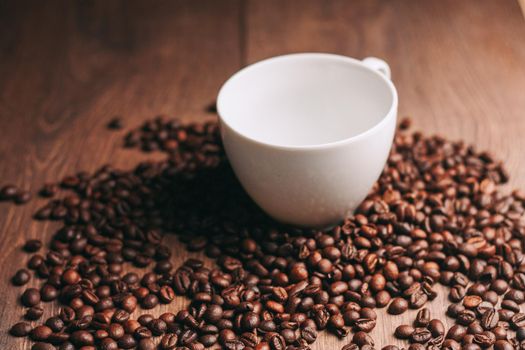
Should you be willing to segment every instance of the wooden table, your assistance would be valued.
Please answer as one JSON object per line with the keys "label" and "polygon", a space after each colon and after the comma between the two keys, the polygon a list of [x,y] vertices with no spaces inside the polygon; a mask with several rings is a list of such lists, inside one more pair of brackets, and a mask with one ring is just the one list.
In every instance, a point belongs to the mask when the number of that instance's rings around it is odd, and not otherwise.
{"label": "wooden table", "polygon": [[[2,1],[0,8],[0,179],[35,191],[44,183],[81,170],[93,171],[105,162],[128,168],[146,156],[121,148],[122,133],[111,133],[103,127],[115,115],[122,115],[128,127],[137,126],[143,120],[159,114],[175,115],[185,120],[199,121],[210,117],[204,108],[213,101],[222,82],[243,65],[271,56],[291,52],[314,51],[332,52],[360,58],[371,55],[383,58],[390,63],[400,98],[400,114],[413,116],[416,128],[428,133],[441,133],[452,139],[462,139],[482,149],[489,149],[506,164],[511,176],[511,186],[525,188],[525,136],[525,25],[519,5],[515,0],[358,1],[241,0],[133,1]],[[23,312],[17,301],[19,289],[9,286],[8,279],[28,258],[19,248],[25,239],[32,237],[47,239],[56,227],[52,224],[31,221],[31,213],[44,202],[38,198],[22,208],[0,203],[1,286],[0,291],[0,348],[5,349],[29,349],[29,342],[8,337],[4,332]],[[382,314],[373,335],[379,348],[389,343],[400,343],[391,337],[395,326],[411,319],[411,313],[394,318]],[[337,349],[350,340],[339,341],[333,336],[323,335],[316,344],[314,349]],[[446,301],[443,293],[431,306],[441,315]],[[173,246],[181,260],[190,255],[174,241]],[[181,299],[173,309],[185,304]]]}

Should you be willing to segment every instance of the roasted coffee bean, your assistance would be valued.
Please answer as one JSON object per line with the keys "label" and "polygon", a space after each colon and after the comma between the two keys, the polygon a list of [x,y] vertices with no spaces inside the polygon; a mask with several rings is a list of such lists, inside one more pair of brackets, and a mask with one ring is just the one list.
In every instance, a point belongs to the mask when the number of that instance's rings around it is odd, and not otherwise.
{"label": "roasted coffee bean", "polygon": [[430,331],[428,329],[424,328],[415,328],[414,332],[410,335],[410,340],[415,343],[419,343],[423,344],[427,342],[431,339],[432,335]]}
{"label": "roasted coffee bean", "polygon": [[42,306],[38,305],[28,308],[24,316],[25,319],[30,320],[36,320],[40,318],[41,318],[44,313],[44,310]]}
{"label": "roasted coffee bean", "polygon": [[467,295],[463,300],[463,304],[466,308],[471,309],[473,309],[477,307],[483,300],[480,296],[476,295]]}
{"label": "roasted coffee bean", "polygon": [[28,270],[26,269],[19,269],[12,278],[12,283],[17,286],[21,286],[27,284],[30,279],[30,275]]}
{"label": "roasted coffee bean", "polygon": [[31,307],[37,305],[41,300],[40,292],[37,289],[33,288],[29,288],[24,291],[24,292],[21,297],[21,301],[24,306]]}
{"label": "roasted coffee bean", "polygon": [[457,322],[462,325],[466,326],[470,324],[476,320],[476,314],[471,310],[464,310],[460,312],[459,312],[456,318]]}
{"label": "roasted coffee bean", "polygon": [[176,348],[177,346],[178,338],[177,334],[171,333],[173,334],[167,334],[163,336],[159,344],[159,347],[163,350],[172,350]]}
{"label": "roasted coffee bean", "polygon": [[120,338],[117,342],[118,346],[123,349],[131,349],[136,347],[137,346],[137,342],[136,341],[131,334],[126,334]]}
{"label": "roasted coffee bean", "polygon": [[0,188],[0,201],[3,200],[13,200],[19,191],[19,190],[16,186],[12,185],[4,185],[4,186]]}
{"label": "roasted coffee bean", "polygon": [[372,319],[366,319],[360,318],[354,322],[354,328],[358,331],[363,331],[367,333],[372,331],[375,327],[376,325],[376,321]]}
{"label": "roasted coffee bean", "polygon": [[466,330],[463,326],[459,325],[453,325],[448,331],[446,335],[447,340],[448,339],[452,339],[456,341],[461,341],[466,334]]}
{"label": "roasted coffee bean", "polygon": [[44,341],[48,339],[49,337],[53,332],[49,327],[41,325],[34,328],[30,333],[31,339],[35,341]]}
{"label": "roasted coffee bean", "polygon": [[394,334],[397,338],[402,339],[408,339],[414,332],[415,328],[411,326],[407,325],[399,325],[395,330]]}
{"label": "roasted coffee bean", "polygon": [[491,330],[498,325],[499,319],[499,315],[496,311],[495,309],[490,309],[483,313],[481,320],[481,326],[486,330]]}
{"label": "roasted coffee bean", "polygon": [[521,328],[525,327],[525,313],[515,313],[517,314],[513,315],[510,321],[511,321],[511,325],[515,328]]}
{"label": "roasted coffee bean", "polygon": [[437,337],[442,336],[445,334],[445,329],[444,325],[441,320],[437,319],[432,319],[428,324],[428,328],[430,331],[433,337]]}
{"label": "roasted coffee bean", "polygon": [[53,332],[59,332],[63,329],[65,325],[63,320],[60,318],[55,316],[48,319],[46,321],[45,325],[52,329]]}
{"label": "roasted coffee bean", "polygon": [[389,314],[396,315],[398,315],[404,313],[408,308],[408,303],[405,299],[398,297],[393,299],[389,306],[387,310]]}
{"label": "roasted coffee bean", "polygon": [[497,340],[494,344],[494,350],[513,350],[514,348],[511,343],[506,340]]}
{"label": "roasted coffee bean", "polygon": [[374,346],[374,342],[372,338],[366,333],[361,331],[357,331],[354,335],[352,339],[352,342],[362,348],[364,346],[368,345],[373,347]]}
{"label": "roasted coffee bean", "polygon": [[32,345],[31,350],[53,350],[57,349],[51,344],[42,342],[36,342],[36,343]]}
{"label": "roasted coffee bean", "polygon": [[306,327],[302,329],[300,333],[302,338],[303,339],[309,344],[310,344],[314,343],[317,337],[317,332],[314,328],[310,327]]}
{"label": "roasted coffee bean", "polygon": [[[28,289],[20,300],[33,311],[40,308],[39,302],[59,299],[64,305],[58,319],[51,317],[45,325],[53,331],[48,340],[68,349],[151,348],[152,335],[164,335],[167,350],[181,345],[191,350],[220,345],[228,349],[304,349],[317,338],[318,329],[345,336],[350,325],[356,332],[354,345],[369,350],[374,346],[366,334],[377,325],[375,308],[388,306],[387,312],[398,315],[410,308],[420,308],[437,296],[435,282],[451,286],[449,298],[458,304],[449,306],[446,313],[458,320],[443,339],[443,325],[421,309],[414,323],[417,328],[408,336],[427,343],[429,349],[458,349],[462,346],[484,346],[506,339],[505,322],[520,330],[519,305],[525,301],[525,274],[521,271],[522,251],[519,233],[525,231],[521,219],[524,209],[525,195],[518,191],[502,195],[498,185],[508,180],[504,168],[487,153],[479,153],[464,144],[405,132],[397,135],[382,176],[355,213],[330,230],[313,231],[282,227],[260,217],[260,213],[238,185],[224,155],[217,123],[184,125],[161,117],[147,121],[124,138],[126,146],[166,152],[168,160],[144,162],[129,172],[105,167],[94,173],[81,173],[56,181],[67,193],[60,199],[51,199],[34,217],[59,221],[62,226],[49,242],[49,251],[31,256],[28,265],[43,281],[39,296]],[[218,261],[214,268],[205,267],[203,261],[190,259],[178,267],[171,265],[171,249],[162,243],[164,232],[180,232],[179,237],[189,250],[201,250]],[[131,315],[138,305],[147,310],[174,300],[175,293],[189,297],[191,304],[176,315],[141,316],[137,322]],[[31,197],[13,186],[2,192],[12,200],[25,201]],[[145,272],[124,273],[126,263],[131,263]],[[56,185],[49,185],[42,194],[51,196],[59,191]],[[496,308],[498,295],[504,295],[501,309]],[[35,252],[41,248],[41,242],[25,250]],[[415,342],[409,349],[421,349]],[[25,274],[19,283],[26,284]]]}
{"label": "roasted coffee bean", "polygon": [[155,342],[152,339],[148,338],[142,338],[144,339],[140,339],[138,343],[137,350],[155,350],[156,348]]}
{"label": "roasted coffee bean", "polygon": [[417,313],[415,321],[414,320],[414,325],[417,327],[426,327],[429,323],[431,321],[430,316],[430,310],[426,308],[423,308]]}
{"label": "roasted coffee bean", "polygon": [[474,343],[478,344],[480,347],[484,348],[488,348],[492,346],[495,342],[495,338],[494,334],[488,331],[482,332],[484,333],[474,335]]}
{"label": "roasted coffee bean", "polygon": [[27,336],[31,332],[32,328],[30,324],[27,322],[19,322],[12,326],[10,330],[10,334],[16,337],[23,337]]}
{"label": "roasted coffee bean", "polygon": [[159,336],[163,334],[167,331],[167,323],[160,319],[155,319],[148,323],[148,327],[152,332],[154,335]]}

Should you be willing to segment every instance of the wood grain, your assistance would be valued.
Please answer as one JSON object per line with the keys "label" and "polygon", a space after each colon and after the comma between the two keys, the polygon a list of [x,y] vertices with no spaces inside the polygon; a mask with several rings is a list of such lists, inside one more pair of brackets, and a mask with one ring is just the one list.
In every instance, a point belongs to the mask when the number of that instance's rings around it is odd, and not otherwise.
{"label": "wood grain", "polygon": [[[128,127],[136,126],[144,119],[160,114],[175,115],[187,120],[202,120],[208,117],[203,109],[213,100],[221,83],[243,65],[277,54],[306,51],[326,51],[362,58],[370,55],[384,58],[390,63],[400,98],[400,114],[414,116],[415,127],[427,133],[440,133],[475,144],[478,148],[489,149],[506,164],[511,176],[511,186],[525,188],[525,164],[522,160],[525,126],[525,25],[518,3],[512,0],[482,0],[474,2],[448,0],[387,2],[383,1],[253,0],[201,1],[45,1],[0,1],[0,181],[35,190],[44,183],[81,170],[91,171],[108,162],[127,169],[145,156],[121,148],[121,133],[106,132],[104,124],[115,115],[122,115]],[[19,290],[8,285],[9,278],[27,257],[19,250],[23,241],[31,237],[48,238],[54,229],[54,225],[33,222],[30,215],[43,201],[36,200],[23,207],[0,204],[0,262],[2,266],[0,284],[0,329],[5,330],[19,318],[23,308],[16,303]],[[410,320],[413,313],[394,318],[382,314],[373,334],[378,348],[390,343],[402,344],[391,337],[395,326]],[[350,340],[338,341],[335,337],[323,335],[313,349],[337,349]],[[29,349],[29,344],[1,333],[0,347],[4,349]],[[446,302],[445,293],[432,303],[436,316],[441,315]],[[172,238],[177,257],[176,265],[188,255]],[[185,303],[180,300],[170,309],[176,309]]]}

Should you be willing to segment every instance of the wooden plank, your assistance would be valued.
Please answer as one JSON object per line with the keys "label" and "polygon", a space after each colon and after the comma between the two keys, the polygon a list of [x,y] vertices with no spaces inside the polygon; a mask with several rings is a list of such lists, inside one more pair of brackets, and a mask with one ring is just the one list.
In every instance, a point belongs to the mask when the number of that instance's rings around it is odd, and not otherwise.
{"label": "wooden plank", "polygon": [[[225,79],[240,67],[239,23],[240,9],[238,0],[220,1],[208,0],[196,2],[191,0],[146,2],[122,1],[59,2],[23,1],[2,2],[0,6],[0,128],[0,178],[2,184],[11,183],[36,191],[42,184],[82,170],[92,171],[108,162],[124,168],[136,164],[141,158],[140,153],[121,149],[123,133],[110,133],[104,126],[115,114],[122,115],[127,126],[138,126],[142,120],[163,114],[197,121],[207,117],[206,106],[215,99],[217,90]],[[36,200],[23,208],[0,203],[0,244],[1,286],[0,329],[4,330],[0,336],[0,349],[29,349],[29,342],[8,337],[5,331],[21,317],[23,311],[17,300],[19,289],[9,286],[9,278],[28,258],[19,249],[26,238],[37,237],[46,240],[54,231],[55,225],[32,222],[31,215],[44,201]],[[190,254],[174,242],[178,264]],[[170,307],[175,310],[181,307],[182,301]]]}
{"label": "wooden plank", "polygon": [[[490,150],[505,163],[511,175],[511,186],[525,188],[525,165],[523,159],[525,120],[525,25],[517,1],[484,0],[475,2],[447,0],[443,1],[337,1],[269,0],[265,1],[250,1],[247,6],[247,63],[280,54],[313,51],[336,53],[361,58],[374,55],[390,62],[394,82],[398,89],[400,98],[399,116],[413,115],[415,128],[427,133],[440,133],[452,139],[461,139],[481,149]],[[373,333],[377,348],[390,344],[404,344],[391,337],[396,325],[412,322],[414,316],[412,312],[395,318],[380,313],[378,325]],[[334,337],[324,335],[313,349],[337,349],[350,340],[339,341]],[[435,317],[442,315],[447,304],[445,294],[441,293],[439,298],[432,303]]]}

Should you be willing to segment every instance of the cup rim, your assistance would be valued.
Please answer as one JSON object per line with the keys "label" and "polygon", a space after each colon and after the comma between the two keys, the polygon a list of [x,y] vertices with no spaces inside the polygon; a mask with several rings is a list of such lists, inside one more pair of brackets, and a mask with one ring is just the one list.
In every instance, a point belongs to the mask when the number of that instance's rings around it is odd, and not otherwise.
{"label": "cup rim", "polygon": [[[273,149],[292,151],[329,149],[353,143],[367,137],[388,123],[389,120],[395,116],[398,105],[398,96],[396,88],[390,79],[380,72],[365,65],[360,60],[345,56],[336,54],[316,52],[306,52],[302,53],[295,53],[276,56],[261,60],[245,67],[236,72],[224,82],[219,91],[216,104],[219,122],[240,137],[250,142]],[[379,121],[371,127],[360,133],[340,140],[318,144],[306,145],[285,145],[262,141],[249,136],[239,131],[234,127],[222,116],[224,91],[232,81],[241,75],[258,67],[278,61],[298,58],[302,57],[328,59],[352,64],[379,76],[388,87],[392,95],[392,102],[388,111]]]}

